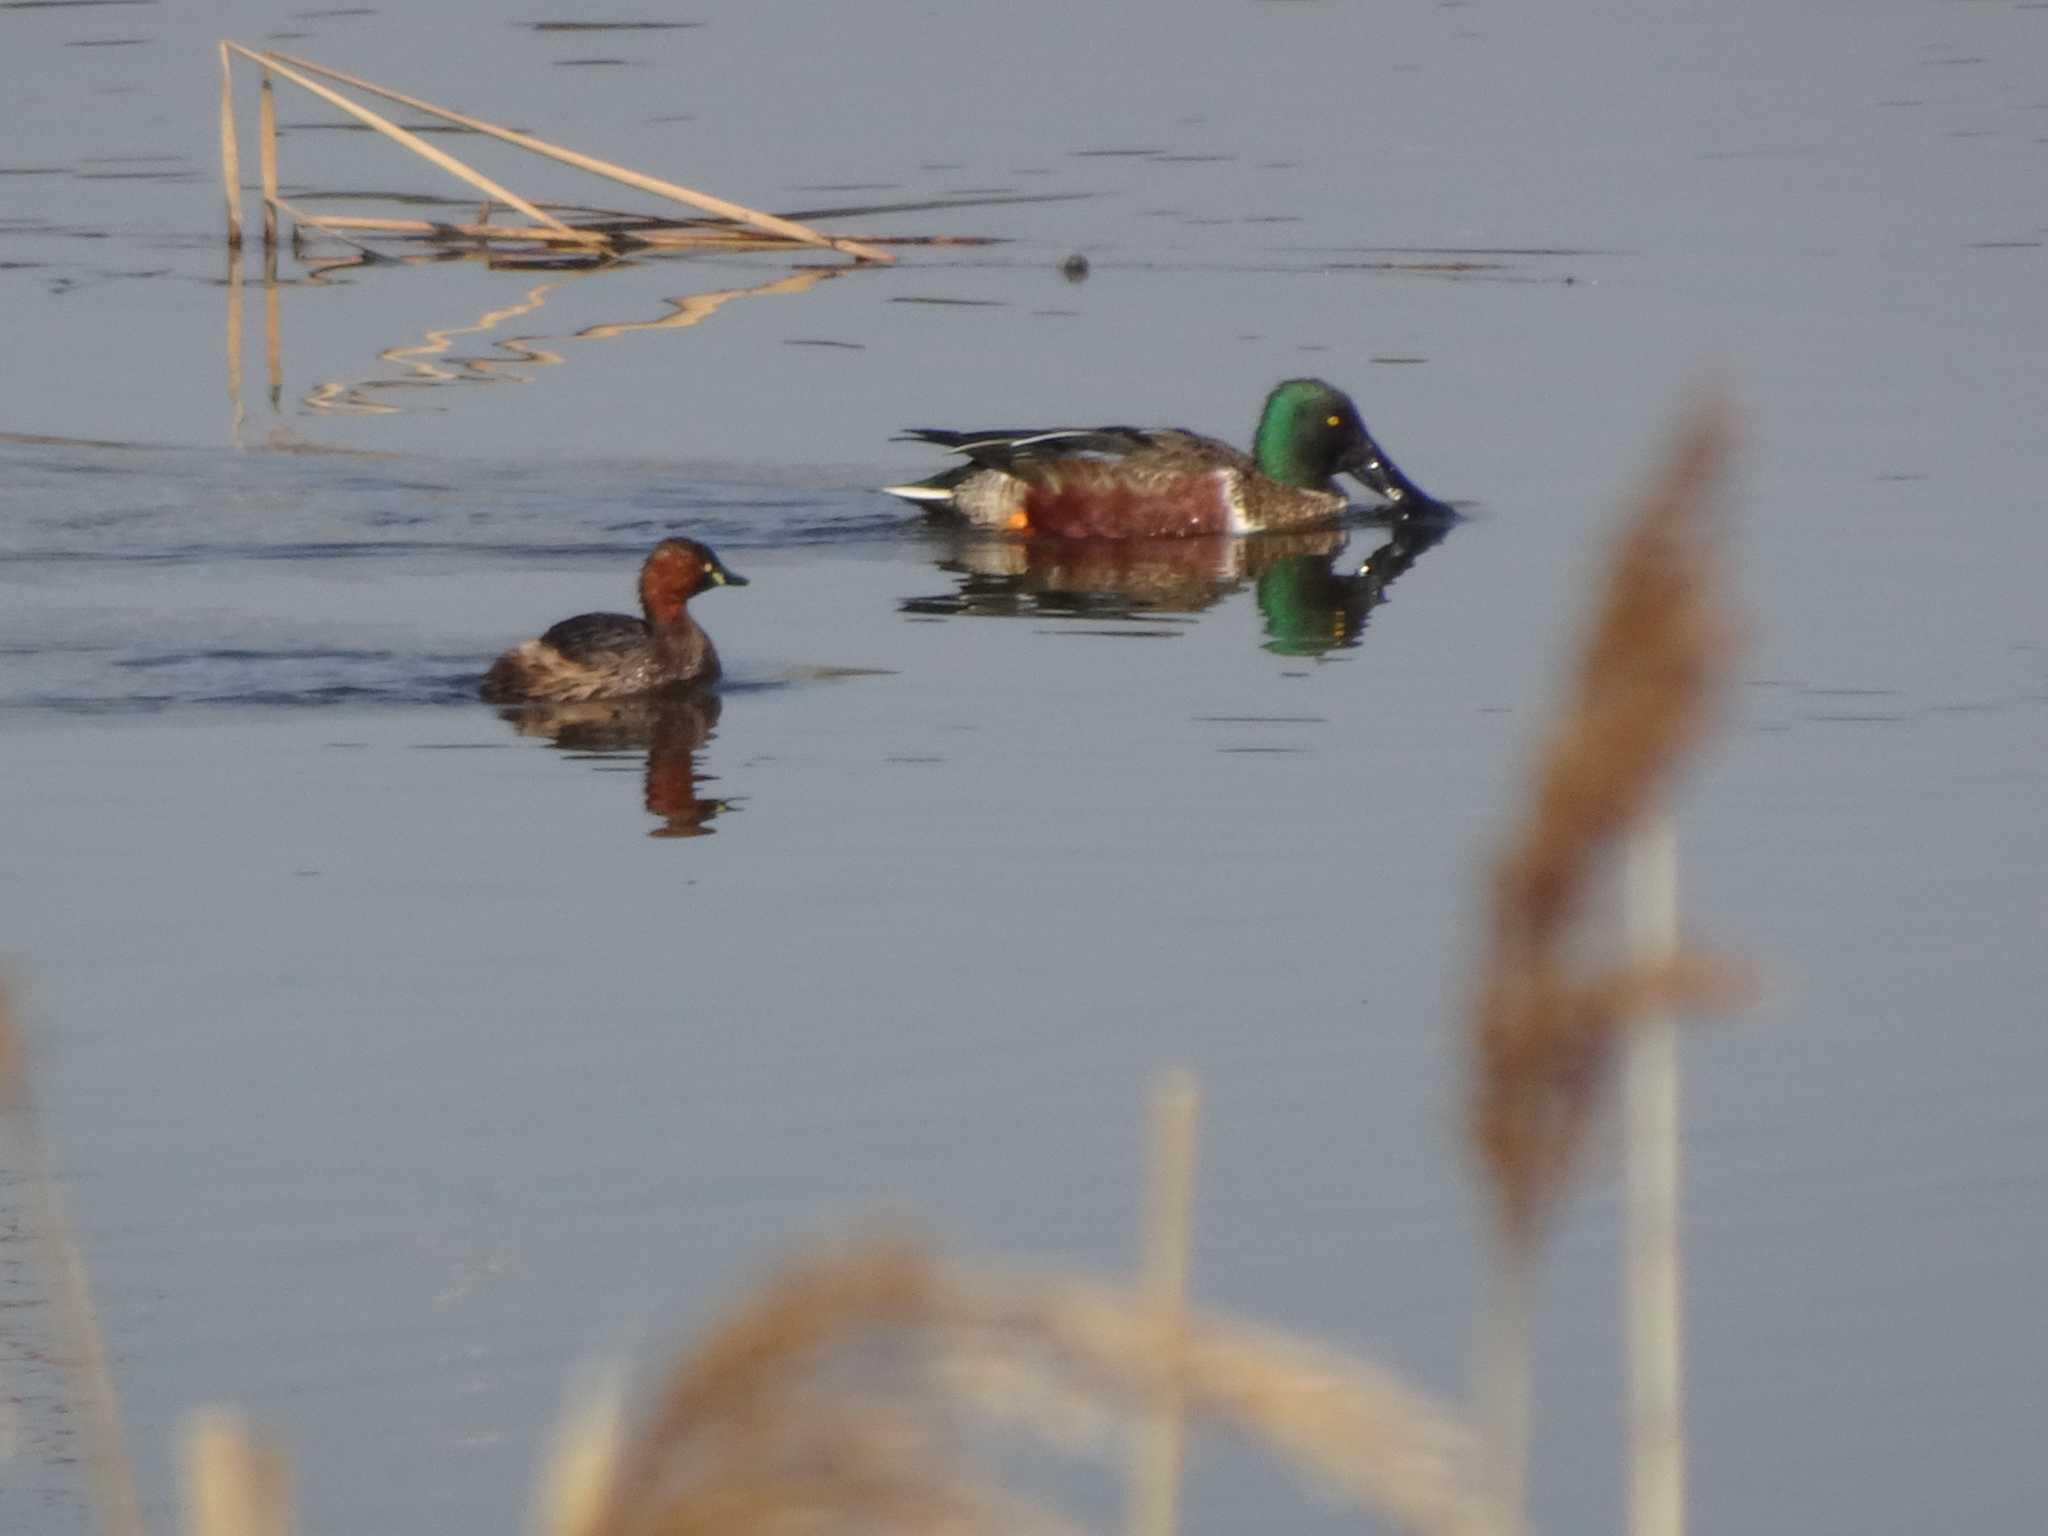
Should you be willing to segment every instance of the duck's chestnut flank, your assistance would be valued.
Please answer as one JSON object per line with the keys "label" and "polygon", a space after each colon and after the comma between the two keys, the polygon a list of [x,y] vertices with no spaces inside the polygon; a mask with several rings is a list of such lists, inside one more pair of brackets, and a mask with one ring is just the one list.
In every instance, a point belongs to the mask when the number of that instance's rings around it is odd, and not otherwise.
{"label": "duck's chestnut flank", "polygon": [[638,586],[644,618],[614,613],[586,613],[558,622],[542,635],[501,654],[482,680],[481,695],[488,702],[556,701],[565,702],[634,697],[710,684],[722,671],[715,647],[688,610],[688,599],[710,586],[747,584],[746,579],[730,571],[707,545],[689,539],[667,539],[658,544],[642,565]]}

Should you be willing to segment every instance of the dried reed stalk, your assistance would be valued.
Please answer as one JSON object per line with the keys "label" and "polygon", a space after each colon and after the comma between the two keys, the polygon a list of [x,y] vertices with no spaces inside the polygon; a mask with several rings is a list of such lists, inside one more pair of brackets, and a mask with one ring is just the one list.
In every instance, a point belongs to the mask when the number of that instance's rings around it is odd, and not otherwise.
{"label": "dried reed stalk", "polygon": [[[346,240],[345,230],[380,233],[411,239],[444,241],[471,240],[482,246],[524,243],[570,245],[589,250],[592,243],[579,230],[573,239],[543,227],[488,223],[451,223],[443,221],[352,215],[314,214],[294,209],[294,217],[307,226]],[[788,242],[740,230],[708,227],[635,230],[619,244],[671,250],[712,249],[729,252],[788,249]],[[600,254],[610,255],[613,242],[608,240]]]}
{"label": "dried reed stalk", "polygon": [[1497,1519],[1505,1530],[1519,1529],[1527,1415],[1527,1325],[1535,1250],[1568,1185],[1628,1027],[1641,1016],[1725,1006],[1738,992],[1729,967],[1670,942],[1598,970],[1575,963],[1576,930],[1596,888],[1596,876],[1623,837],[1659,802],[1714,717],[1735,649],[1711,507],[1729,449],[1725,409],[1707,403],[1686,416],[1665,463],[1616,538],[1568,699],[1538,760],[1532,794],[1493,871],[1472,1024],[1475,1058],[1469,1128],[1491,1199],[1499,1252],[1482,1390]]}
{"label": "dried reed stalk", "polygon": [[555,1436],[537,1500],[537,1529],[541,1536],[583,1536],[599,1517],[616,1481],[618,1456],[623,1440],[622,1386],[614,1376],[584,1389],[572,1398]]}
{"label": "dried reed stalk", "polygon": [[221,45],[301,87],[490,197],[505,202],[535,222],[554,229],[567,238],[588,244],[602,244],[602,235],[576,231],[452,155],[428,143],[401,126],[281,62],[290,56],[257,53],[231,41]]}
{"label": "dried reed stalk", "polygon": [[[466,223],[360,215],[315,214],[293,209],[293,216],[309,227],[336,234],[352,230],[428,240],[470,239],[486,245],[519,242],[590,245],[580,230],[572,237],[544,227],[481,222]],[[629,246],[665,249],[714,249],[733,252],[787,250],[789,242],[730,227],[704,226],[638,227],[624,233],[619,243]],[[986,243],[961,237],[890,237],[884,237],[890,244],[932,246]]]}
{"label": "dried reed stalk", "polygon": [[[863,261],[890,263],[895,258],[885,250],[862,242],[826,235],[808,226],[657,178],[461,113],[288,54],[272,52],[261,57],[274,62],[279,60],[319,75],[638,190],[769,232],[784,240],[838,250]],[[512,205],[526,212],[526,205],[515,201]]]}
{"label": "dried reed stalk", "polygon": [[45,1276],[59,1345],[59,1356],[78,1414],[89,1490],[104,1536],[142,1536],[143,1523],[132,1465],[125,1448],[118,1397],[76,1234],[50,1166],[30,1091],[25,1048],[4,990],[0,990],[0,1132],[5,1132],[9,1164],[18,1171],[26,1193],[32,1249]]}
{"label": "dried reed stalk", "polygon": [[219,109],[220,150],[227,216],[227,243],[231,250],[238,249],[242,241],[239,160],[233,109],[230,44],[223,40],[218,48],[220,67]]}
{"label": "dried reed stalk", "polygon": [[269,70],[262,73],[259,91],[259,159],[263,206],[263,239],[266,250],[274,252],[278,237],[277,218],[277,201],[278,193],[276,144],[277,136],[273,80]]}
{"label": "dried reed stalk", "polygon": [[1479,1428],[1484,1449],[1481,1469],[1494,1522],[1502,1536],[1521,1536],[1525,1508],[1531,1390],[1530,1341],[1534,1269],[1531,1256],[1520,1250],[1500,1250],[1488,1272],[1478,1387]]}
{"label": "dried reed stalk", "polygon": [[[321,229],[343,243],[349,245],[373,260],[386,259],[374,247],[353,238],[334,225],[341,222],[345,228],[347,221],[335,221],[331,216],[314,215],[292,204],[280,195],[273,198],[274,205],[300,225]],[[574,243],[580,245],[584,243],[579,241]]]}
{"label": "dried reed stalk", "polygon": [[[1630,1529],[1633,1536],[1683,1536],[1686,1485],[1683,1403],[1682,1274],[1679,1221],[1680,1164],[1678,1051],[1675,1021],[1666,1010],[1645,1014],[1632,1030],[1625,1065],[1627,1225],[1626,1275],[1630,1443]],[[1643,961],[1666,957],[1679,946],[1676,830],[1668,813],[1653,815],[1633,836],[1625,853],[1633,952]]]}
{"label": "dried reed stalk", "polygon": [[298,209],[293,216],[303,224],[330,233],[351,230],[438,239],[459,237],[499,243],[522,241],[587,246],[592,243],[586,232],[541,226],[478,223],[456,224],[443,221],[352,215],[312,214]]}
{"label": "dried reed stalk", "polygon": [[[672,1369],[643,1424],[610,1459],[616,1469],[587,1536],[645,1536],[649,1533],[719,1528],[718,1513],[739,1511],[768,1524],[766,1503],[778,1464],[790,1469],[792,1509],[818,1494],[819,1477],[788,1446],[810,1435],[809,1416],[798,1411],[803,1376],[839,1335],[878,1325],[911,1325],[931,1307],[931,1268],[903,1249],[881,1248],[840,1261],[804,1265],[748,1296],[734,1315]],[[877,1479],[865,1471],[855,1479],[863,1496]],[[709,1489],[693,1508],[690,1489],[699,1482]],[[743,1500],[735,1490],[751,1481],[754,1495]],[[824,1437],[836,1443],[840,1430],[835,1421]]]}
{"label": "dried reed stalk", "polygon": [[1051,1369],[1092,1399],[1141,1412],[1177,1374],[1189,1411],[1224,1420],[1265,1440],[1298,1469],[1417,1532],[1487,1532],[1485,1510],[1460,1482],[1467,1437],[1448,1417],[1377,1369],[1281,1335],[1210,1317],[1188,1318],[1183,1350],[1168,1348],[1148,1293],[1074,1280],[1007,1280],[952,1271],[901,1245],[877,1245],[797,1265],[762,1286],[671,1371],[640,1427],[607,1462],[617,1469],[593,1519],[564,1536],[668,1536],[830,1520],[843,1525],[885,1518],[939,1529],[967,1520],[1048,1522],[1056,1516],[1003,1509],[999,1498],[945,1471],[909,1411],[870,1392],[839,1400],[819,1384],[829,1363],[870,1358],[878,1336],[893,1335],[925,1350],[958,1400],[975,1400],[969,1388],[980,1363]]}
{"label": "dried reed stalk", "polygon": [[258,1436],[246,1423],[234,1415],[214,1409],[194,1416],[186,1443],[187,1523],[188,1536],[290,1536],[295,1528],[290,1461],[282,1449]]}
{"label": "dried reed stalk", "polygon": [[1132,1470],[1130,1536],[1173,1536],[1178,1529],[1185,1436],[1185,1385],[1180,1364],[1184,1355],[1191,1257],[1191,1225],[1199,1093],[1193,1074],[1175,1069],[1154,1086],[1150,1114],[1148,1171],[1141,1287],[1151,1306],[1165,1367],[1148,1407]]}
{"label": "dried reed stalk", "polygon": [[[1472,1446],[1464,1426],[1382,1369],[1278,1332],[1198,1313],[1189,1320],[1180,1367],[1188,1412],[1226,1423],[1266,1443],[1300,1473],[1415,1532],[1476,1533],[1492,1531],[1487,1509],[1465,1482]],[[1069,1278],[1028,1283],[977,1280],[959,1302],[962,1319],[976,1319],[1019,1351],[1037,1350],[1115,1403],[1143,1396],[1165,1369],[1143,1300],[1113,1287]]]}

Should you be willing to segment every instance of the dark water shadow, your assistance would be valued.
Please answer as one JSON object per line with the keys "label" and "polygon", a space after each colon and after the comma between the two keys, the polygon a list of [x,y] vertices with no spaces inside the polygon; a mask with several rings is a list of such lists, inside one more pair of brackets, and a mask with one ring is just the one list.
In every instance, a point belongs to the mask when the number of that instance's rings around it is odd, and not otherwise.
{"label": "dark water shadow", "polygon": [[510,25],[539,33],[642,32],[683,30],[701,27],[706,23],[692,20],[628,20],[606,21],[570,20],[544,20],[531,22],[515,22]]}
{"label": "dark water shadow", "polygon": [[696,687],[680,694],[635,699],[576,703],[533,703],[503,708],[497,712],[519,735],[543,740],[552,748],[606,769],[638,761],[643,769],[643,806],[660,823],[647,834],[659,838],[687,838],[712,835],[711,820],[735,807],[730,801],[705,795],[702,790],[716,778],[700,771],[699,754],[713,737],[722,706],[717,692]]}
{"label": "dark water shadow", "polygon": [[1346,528],[1201,538],[1102,540],[1021,538],[967,529],[949,531],[937,567],[957,577],[953,592],[903,599],[898,611],[923,617],[1062,618],[1133,626],[1074,632],[1172,638],[1180,629],[1160,619],[1192,619],[1249,586],[1263,615],[1264,648],[1279,655],[1310,657],[1358,646],[1373,612],[1388,600],[1391,586],[1464,519],[1439,502],[1393,515],[1375,528],[1381,539],[1355,568],[1342,559],[1352,534]]}
{"label": "dark water shadow", "polygon": [[120,641],[58,641],[5,649],[21,669],[56,667],[70,685],[38,686],[32,674],[19,688],[0,688],[0,712],[19,710],[77,718],[146,717],[186,711],[296,711],[347,708],[444,707],[473,701],[478,673],[472,657],[337,646],[213,647],[135,653]]}

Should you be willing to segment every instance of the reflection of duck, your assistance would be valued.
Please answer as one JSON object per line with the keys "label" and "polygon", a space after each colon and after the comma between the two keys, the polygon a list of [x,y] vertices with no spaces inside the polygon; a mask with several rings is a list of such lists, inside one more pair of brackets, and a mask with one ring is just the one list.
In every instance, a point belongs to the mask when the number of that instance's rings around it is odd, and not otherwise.
{"label": "reflection of duck", "polygon": [[968,461],[920,482],[885,487],[889,493],[939,512],[951,511],[975,526],[1067,538],[1188,537],[1291,530],[1335,523],[1349,503],[1331,481],[1338,472],[1352,475],[1397,506],[1430,501],[1378,448],[1348,397],[1322,380],[1294,379],[1277,385],[1266,400],[1249,456],[1224,442],[1176,429],[1103,428],[973,432],[913,428],[906,436],[953,449]]}
{"label": "reflection of duck", "polygon": [[688,599],[711,585],[745,585],[747,580],[728,571],[709,547],[688,539],[667,539],[658,544],[642,566],[638,586],[645,619],[610,613],[585,613],[557,623],[536,640],[526,642],[501,655],[483,679],[481,694],[486,701],[552,700],[569,702],[630,697],[716,681],[721,670],[714,644],[687,610]]}
{"label": "reflection of duck", "polygon": [[521,735],[546,739],[560,751],[609,757],[641,750],[646,752],[644,800],[647,811],[665,824],[650,835],[660,837],[691,837],[710,834],[709,822],[729,805],[723,800],[700,797],[697,754],[710,739],[721,712],[720,696],[713,690],[699,687],[673,693],[626,699],[563,703],[533,702],[507,708],[499,712]]}
{"label": "reflection of duck", "polygon": [[1396,513],[1388,526],[1386,539],[1349,575],[1338,572],[1329,557],[1310,555],[1291,556],[1269,564],[1257,577],[1256,595],[1268,636],[1267,649],[1282,655],[1313,655],[1358,644],[1373,609],[1386,601],[1388,588],[1428,550],[1440,543],[1460,520],[1457,513],[1437,502]]}
{"label": "reflection of duck", "polygon": [[1395,515],[1382,542],[1353,573],[1336,569],[1348,535],[1339,529],[1248,536],[1147,540],[1004,539],[967,531],[956,535],[940,567],[961,577],[955,593],[904,600],[902,611],[921,614],[1000,617],[1062,615],[1114,618],[1200,613],[1249,583],[1255,586],[1271,650],[1288,655],[1308,655],[1358,644],[1370,611],[1385,599],[1387,588],[1460,520],[1455,511],[1435,502]]}
{"label": "reflection of duck", "polygon": [[1054,612],[1125,616],[1137,613],[1194,613],[1206,609],[1277,562],[1296,557],[1325,562],[1345,545],[1343,531],[1329,529],[1287,534],[1147,540],[999,539],[978,531],[955,534],[941,568],[964,576],[956,595],[907,600],[906,611],[1004,616]]}

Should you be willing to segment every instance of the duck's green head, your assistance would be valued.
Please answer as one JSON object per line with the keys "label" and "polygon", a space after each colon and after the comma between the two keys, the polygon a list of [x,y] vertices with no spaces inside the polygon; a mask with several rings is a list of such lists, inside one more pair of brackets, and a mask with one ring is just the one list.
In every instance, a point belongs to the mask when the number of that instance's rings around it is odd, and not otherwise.
{"label": "duck's green head", "polygon": [[1253,457],[1258,469],[1269,478],[1291,486],[1323,490],[1338,473],[1349,473],[1390,502],[1399,503],[1417,497],[1428,500],[1391,462],[1372,439],[1350,398],[1329,384],[1316,378],[1284,380],[1269,394],[1254,438]]}

